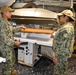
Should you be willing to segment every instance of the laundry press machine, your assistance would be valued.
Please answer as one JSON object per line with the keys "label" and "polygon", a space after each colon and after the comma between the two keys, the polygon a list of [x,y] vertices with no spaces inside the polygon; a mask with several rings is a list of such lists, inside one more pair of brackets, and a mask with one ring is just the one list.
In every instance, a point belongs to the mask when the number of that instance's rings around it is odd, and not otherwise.
{"label": "laundry press machine", "polygon": [[[39,53],[39,47],[40,45],[42,50],[44,47],[50,47],[51,49],[52,45],[53,38],[51,38],[51,34],[54,32],[50,30],[45,30],[39,29],[38,28],[38,33],[37,30],[37,29],[32,29],[32,30],[32,32],[30,27],[30,30],[28,27],[26,30],[22,30],[20,33],[20,37],[16,37],[18,36],[14,37],[14,39],[20,41],[21,43],[21,44],[18,49],[18,63],[33,67],[36,62],[41,58],[42,54],[42,53]],[[41,50],[41,52],[43,52],[45,54],[47,53]],[[51,33],[46,32],[48,31]],[[35,30],[37,31],[33,31],[34,30]]]}

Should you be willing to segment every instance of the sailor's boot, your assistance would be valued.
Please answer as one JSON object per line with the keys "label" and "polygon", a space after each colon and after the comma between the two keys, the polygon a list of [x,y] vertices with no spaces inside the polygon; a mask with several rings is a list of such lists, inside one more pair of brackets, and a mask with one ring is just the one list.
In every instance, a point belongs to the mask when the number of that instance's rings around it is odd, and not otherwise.
{"label": "sailor's boot", "polygon": [[10,75],[16,75],[17,73],[17,71],[15,70],[13,70]]}

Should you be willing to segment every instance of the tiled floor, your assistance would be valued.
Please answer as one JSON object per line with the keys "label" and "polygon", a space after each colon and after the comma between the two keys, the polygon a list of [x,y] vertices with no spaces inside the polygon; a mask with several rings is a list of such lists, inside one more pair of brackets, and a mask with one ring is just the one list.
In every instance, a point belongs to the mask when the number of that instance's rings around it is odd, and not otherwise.
{"label": "tiled floor", "polygon": [[[17,63],[15,66],[15,67],[18,72],[18,74],[16,75],[54,75],[52,74],[53,72],[53,66],[54,66],[52,62],[52,61],[45,57],[43,57],[33,66],[35,67],[30,67],[22,65]],[[69,75],[76,75],[76,58],[73,57],[69,59]]]}

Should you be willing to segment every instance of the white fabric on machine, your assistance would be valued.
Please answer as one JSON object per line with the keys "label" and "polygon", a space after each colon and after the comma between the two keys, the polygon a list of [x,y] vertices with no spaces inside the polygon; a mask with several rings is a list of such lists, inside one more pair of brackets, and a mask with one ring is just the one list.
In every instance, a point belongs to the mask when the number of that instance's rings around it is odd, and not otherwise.
{"label": "white fabric on machine", "polygon": [[6,58],[0,57],[0,63],[5,62],[6,62]]}

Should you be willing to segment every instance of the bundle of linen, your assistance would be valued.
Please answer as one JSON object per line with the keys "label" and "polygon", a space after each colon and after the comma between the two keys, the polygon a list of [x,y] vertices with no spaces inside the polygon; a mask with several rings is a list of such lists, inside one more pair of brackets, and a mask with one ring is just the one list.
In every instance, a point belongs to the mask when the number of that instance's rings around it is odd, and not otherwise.
{"label": "bundle of linen", "polygon": [[6,58],[0,57],[0,63],[5,62],[6,62]]}

